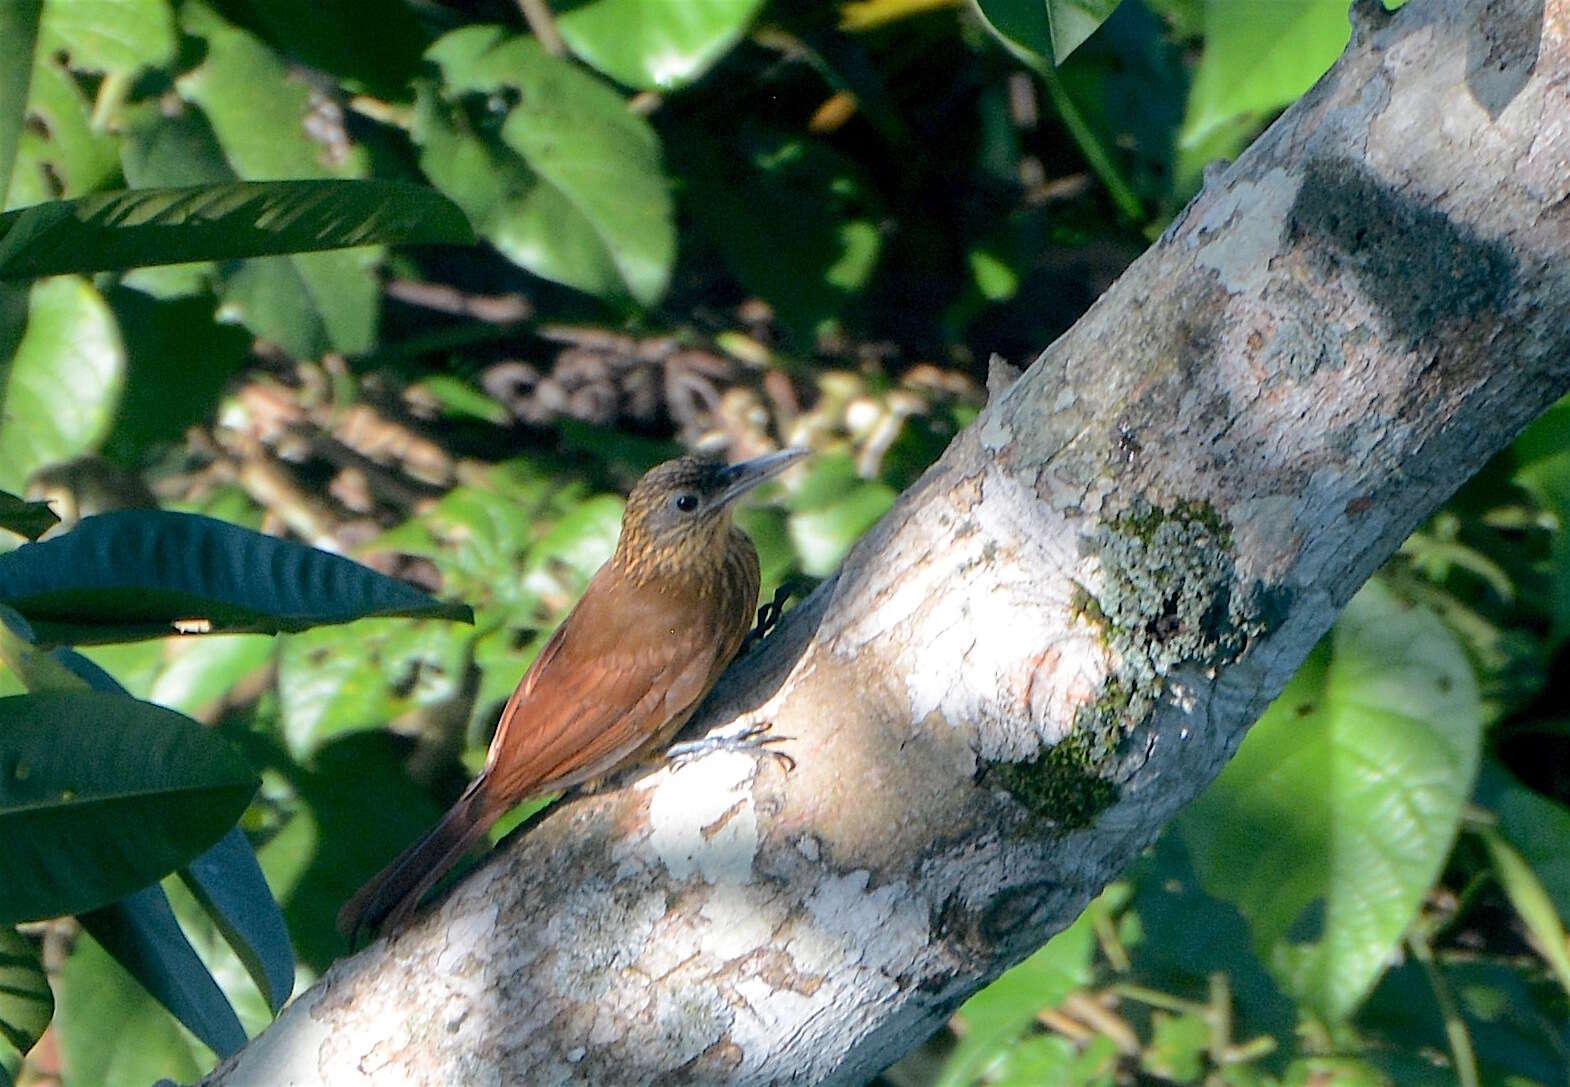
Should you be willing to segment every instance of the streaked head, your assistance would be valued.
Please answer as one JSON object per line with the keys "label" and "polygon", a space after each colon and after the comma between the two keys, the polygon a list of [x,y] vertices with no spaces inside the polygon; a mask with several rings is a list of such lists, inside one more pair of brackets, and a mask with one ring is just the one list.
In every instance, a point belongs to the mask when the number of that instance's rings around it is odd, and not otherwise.
{"label": "streaked head", "polygon": [[641,559],[644,551],[679,552],[706,548],[719,542],[731,523],[731,510],[738,499],[806,454],[805,450],[789,449],[732,465],[716,457],[693,453],[658,465],[643,476],[628,497],[617,554],[619,560]]}

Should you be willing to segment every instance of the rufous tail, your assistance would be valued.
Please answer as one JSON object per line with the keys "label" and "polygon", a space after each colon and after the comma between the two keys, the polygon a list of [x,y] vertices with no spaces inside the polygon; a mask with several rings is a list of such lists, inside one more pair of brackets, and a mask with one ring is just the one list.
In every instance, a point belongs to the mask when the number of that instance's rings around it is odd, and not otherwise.
{"label": "rufous tail", "polygon": [[415,909],[424,895],[481,839],[500,815],[486,799],[483,774],[471,784],[432,830],[403,851],[346,901],[337,916],[336,927],[354,946],[361,936],[384,926],[391,932]]}

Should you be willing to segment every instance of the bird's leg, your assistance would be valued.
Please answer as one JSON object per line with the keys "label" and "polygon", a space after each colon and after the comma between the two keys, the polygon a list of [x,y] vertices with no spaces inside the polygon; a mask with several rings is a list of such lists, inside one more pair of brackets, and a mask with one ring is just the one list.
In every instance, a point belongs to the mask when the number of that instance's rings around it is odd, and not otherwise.
{"label": "bird's leg", "polygon": [[748,754],[766,755],[779,760],[787,773],[796,769],[796,760],[785,752],[770,746],[787,742],[790,738],[771,734],[769,722],[754,722],[738,733],[708,735],[696,740],[673,744],[664,753],[668,763],[677,766],[717,751],[733,751]]}

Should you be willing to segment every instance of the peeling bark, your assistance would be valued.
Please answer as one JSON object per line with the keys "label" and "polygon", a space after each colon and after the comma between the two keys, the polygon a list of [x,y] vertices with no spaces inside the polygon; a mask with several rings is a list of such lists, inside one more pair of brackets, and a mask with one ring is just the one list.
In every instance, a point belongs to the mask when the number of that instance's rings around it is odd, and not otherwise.
{"label": "peeling bark", "polygon": [[563,805],[505,846],[412,927],[339,963],[209,1083],[858,1083],[922,1040],[969,994],[1059,930],[1210,780],[1360,583],[1471,473],[1570,385],[1570,11],[1563,0],[1415,0],[1391,18],[1375,0],[1359,0],[1352,43],[1336,68],[1208,187],[1072,330],[1002,392],[820,590],[721,683],[696,727],[727,730],[769,721],[798,769],[726,751]]}

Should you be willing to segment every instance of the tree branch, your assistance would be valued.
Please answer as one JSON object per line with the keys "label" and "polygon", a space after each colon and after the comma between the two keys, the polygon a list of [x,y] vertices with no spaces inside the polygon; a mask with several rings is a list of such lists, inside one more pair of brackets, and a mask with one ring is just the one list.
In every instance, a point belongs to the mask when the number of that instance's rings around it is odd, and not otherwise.
{"label": "tree branch", "polygon": [[210,1083],[861,1082],[913,1046],[977,988],[1063,927],[1213,776],[1349,597],[1410,530],[1570,384],[1570,22],[1563,0],[1416,0],[1390,18],[1375,0],[1359,0],[1352,45],[1330,73],[1205,191],[1079,323],[994,401],[825,585],[722,683],[698,724],[729,729],[767,720],[799,764],[788,778],[773,760],[723,752],[560,807],[505,847],[411,928],[337,965]]}

